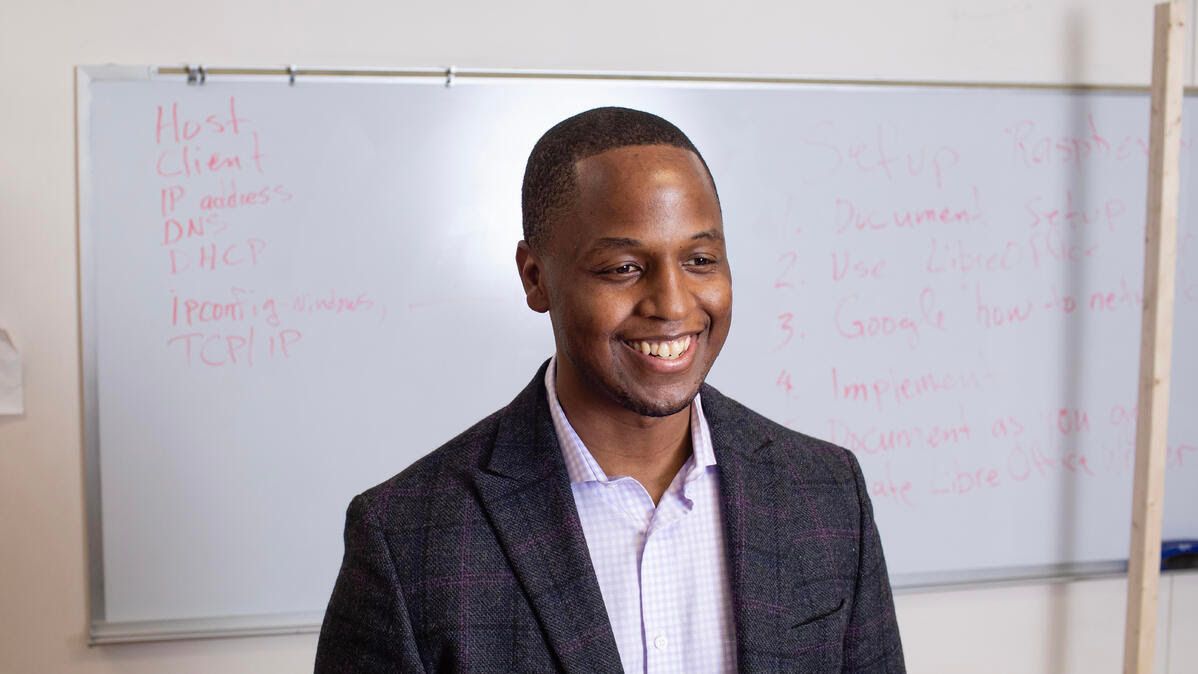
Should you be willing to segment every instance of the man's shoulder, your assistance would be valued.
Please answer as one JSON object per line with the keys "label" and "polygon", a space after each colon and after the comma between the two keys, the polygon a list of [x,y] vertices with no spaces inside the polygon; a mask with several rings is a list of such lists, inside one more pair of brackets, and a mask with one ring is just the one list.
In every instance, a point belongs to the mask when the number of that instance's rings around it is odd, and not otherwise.
{"label": "man's shoulder", "polygon": [[[814,480],[827,479],[844,484],[854,484],[860,471],[856,457],[848,450],[835,444],[790,428],[763,415],[712,387],[706,385],[701,396],[704,410],[713,426],[713,433],[733,434],[747,440],[770,445],[773,455],[793,465],[798,473]],[[712,438],[716,441],[735,442],[735,438]]]}
{"label": "man's shoulder", "polygon": [[424,509],[432,499],[443,502],[469,494],[471,477],[484,466],[495,438],[504,408],[493,413],[414,462],[397,474],[363,492],[360,496],[367,508],[385,519],[417,508]]}
{"label": "man's shoulder", "polygon": [[[383,523],[427,521],[457,517],[476,500],[475,480],[482,471],[491,465],[493,450],[501,433],[510,441],[522,439],[531,429],[544,402],[543,383],[547,360],[529,382],[509,403],[414,462],[394,476],[360,494],[358,500]],[[548,418],[547,409],[542,412]]]}

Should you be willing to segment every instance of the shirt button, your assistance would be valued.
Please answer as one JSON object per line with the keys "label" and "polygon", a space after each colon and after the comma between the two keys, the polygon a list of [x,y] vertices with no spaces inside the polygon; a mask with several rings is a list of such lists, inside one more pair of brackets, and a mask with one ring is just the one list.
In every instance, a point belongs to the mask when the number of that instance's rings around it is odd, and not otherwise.
{"label": "shirt button", "polygon": [[663,635],[658,635],[654,640],[654,645],[656,649],[660,650],[664,650],[667,646],[668,642],[667,638]]}

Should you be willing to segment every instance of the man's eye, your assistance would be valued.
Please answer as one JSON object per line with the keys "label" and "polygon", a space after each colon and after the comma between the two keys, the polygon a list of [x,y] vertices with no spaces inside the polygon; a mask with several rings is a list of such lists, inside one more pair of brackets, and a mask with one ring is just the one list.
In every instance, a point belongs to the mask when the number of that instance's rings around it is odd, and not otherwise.
{"label": "man's eye", "polygon": [[717,263],[714,259],[704,256],[695,256],[689,260],[688,264],[691,266],[707,266]]}
{"label": "man's eye", "polygon": [[609,269],[609,273],[616,275],[626,275],[635,273],[640,270],[635,264],[628,263]]}

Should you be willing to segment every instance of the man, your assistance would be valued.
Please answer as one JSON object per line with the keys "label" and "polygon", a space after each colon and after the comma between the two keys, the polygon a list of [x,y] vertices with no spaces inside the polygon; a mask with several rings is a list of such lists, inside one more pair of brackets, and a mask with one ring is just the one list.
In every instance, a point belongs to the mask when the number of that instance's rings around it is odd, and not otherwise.
{"label": "man", "polygon": [[517,245],[516,260],[529,308],[551,316],[557,351],[513,402],[399,474],[352,500],[347,517],[344,561],[322,628],[316,662],[317,671],[638,672],[904,672],[904,665],[883,554],[860,468],[849,452],[771,423],[703,383],[728,334],[732,304],[731,277],[715,183],[698,151],[680,130],[657,116],[621,108],[601,108],[564,120],[541,137],[528,160],[523,189],[524,240]]}

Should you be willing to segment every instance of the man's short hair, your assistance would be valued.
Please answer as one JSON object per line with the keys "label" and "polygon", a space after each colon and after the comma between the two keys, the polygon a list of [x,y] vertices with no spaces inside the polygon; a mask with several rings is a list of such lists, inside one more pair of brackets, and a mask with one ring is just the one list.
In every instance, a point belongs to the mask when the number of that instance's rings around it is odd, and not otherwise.
{"label": "man's short hair", "polygon": [[703,157],[685,133],[668,121],[654,114],[622,107],[603,107],[589,110],[561,121],[546,132],[535,145],[527,161],[522,188],[523,235],[530,246],[539,250],[547,240],[550,224],[569,208],[576,195],[576,162],[619,147],[647,145],[668,145],[692,152],[700,159],[715,192],[714,181]]}

